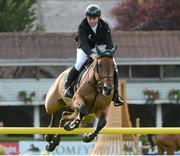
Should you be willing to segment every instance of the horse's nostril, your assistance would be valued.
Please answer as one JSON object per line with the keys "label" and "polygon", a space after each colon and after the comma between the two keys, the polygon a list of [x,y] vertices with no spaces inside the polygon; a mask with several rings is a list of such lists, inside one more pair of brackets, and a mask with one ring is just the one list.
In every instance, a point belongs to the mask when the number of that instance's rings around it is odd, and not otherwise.
{"label": "horse's nostril", "polygon": [[105,86],[102,88],[106,91],[108,88],[109,87]]}
{"label": "horse's nostril", "polygon": [[104,86],[104,89],[108,90],[112,88],[113,87]]}
{"label": "horse's nostril", "polygon": [[104,86],[103,88],[105,92],[109,95],[111,94],[112,88],[113,87]]}

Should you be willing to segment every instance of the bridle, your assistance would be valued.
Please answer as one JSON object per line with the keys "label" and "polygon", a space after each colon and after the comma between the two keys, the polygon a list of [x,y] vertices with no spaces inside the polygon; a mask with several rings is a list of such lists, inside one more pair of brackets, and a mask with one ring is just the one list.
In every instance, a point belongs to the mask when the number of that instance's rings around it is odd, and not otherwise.
{"label": "bridle", "polygon": [[[101,57],[97,57],[97,59],[95,63],[94,73],[96,81],[97,81],[98,87],[98,91],[102,91],[103,85],[104,87],[103,79],[107,79],[112,82],[114,81],[114,76],[105,75],[101,76],[99,72],[99,68],[98,59],[103,58]],[[114,87],[113,85],[112,87]]]}

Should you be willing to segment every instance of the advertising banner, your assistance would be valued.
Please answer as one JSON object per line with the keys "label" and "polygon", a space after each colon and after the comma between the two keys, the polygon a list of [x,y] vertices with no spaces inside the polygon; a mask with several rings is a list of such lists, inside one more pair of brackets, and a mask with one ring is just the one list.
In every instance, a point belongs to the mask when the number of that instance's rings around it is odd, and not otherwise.
{"label": "advertising banner", "polygon": [[[92,149],[95,143],[96,142],[85,143],[81,141],[61,141],[59,147],[58,145],[54,151],[49,153],[49,154],[54,155],[88,155],[88,154]],[[48,143],[44,141],[20,141],[19,144],[19,151],[21,155],[34,154],[48,154],[48,152],[46,150],[46,146]]]}
{"label": "advertising banner", "polygon": [[0,142],[0,147],[2,156],[3,155],[15,155],[19,154],[19,143],[17,142]]}

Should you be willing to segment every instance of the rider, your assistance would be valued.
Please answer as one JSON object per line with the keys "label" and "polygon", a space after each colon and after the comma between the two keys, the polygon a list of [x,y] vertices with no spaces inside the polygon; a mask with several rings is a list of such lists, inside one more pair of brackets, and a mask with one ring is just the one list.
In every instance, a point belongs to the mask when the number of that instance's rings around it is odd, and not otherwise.
{"label": "rider", "polygon": [[[94,48],[96,44],[99,45],[105,44],[107,49],[109,49],[113,48],[113,46],[110,29],[108,25],[105,21],[100,18],[101,14],[101,10],[99,6],[94,4],[92,4],[87,7],[85,11],[86,18],[84,18],[80,24],[78,29],[78,33],[76,38],[77,46],[77,56],[75,65],[72,67],[69,73],[67,78],[67,82],[65,83],[65,87],[64,96],[67,97],[72,97],[73,95],[71,88],[73,83],[76,79],[78,76],[79,72],[81,68],[90,57],[93,53],[92,49]],[[115,84],[113,100],[115,106],[119,106],[123,104],[124,101],[122,99],[118,94],[118,71],[116,66],[115,75],[115,80],[114,84]]]}

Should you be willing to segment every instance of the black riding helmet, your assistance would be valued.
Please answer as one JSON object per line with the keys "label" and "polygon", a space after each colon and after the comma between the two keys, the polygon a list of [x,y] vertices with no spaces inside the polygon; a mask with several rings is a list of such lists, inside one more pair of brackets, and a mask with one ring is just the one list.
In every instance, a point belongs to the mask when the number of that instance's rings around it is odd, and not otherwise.
{"label": "black riding helmet", "polygon": [[99,6],[94,4],[93,4],[91,5],[90,5],[86,8],[85,13],[86,16],[93,17],[100,17],[101,15],[101,10]]}

